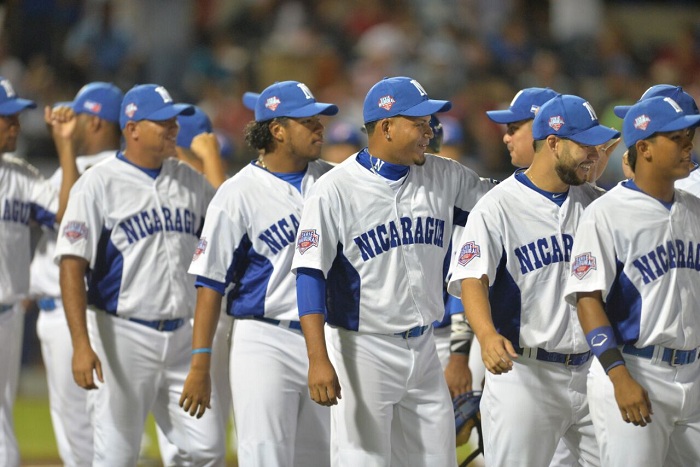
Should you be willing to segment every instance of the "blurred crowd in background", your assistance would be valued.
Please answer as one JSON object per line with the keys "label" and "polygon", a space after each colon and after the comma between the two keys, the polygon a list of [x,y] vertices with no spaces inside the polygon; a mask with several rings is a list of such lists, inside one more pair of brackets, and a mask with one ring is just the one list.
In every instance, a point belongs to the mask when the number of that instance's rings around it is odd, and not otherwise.
{"label": "blurred crowd in background", "polygon": [[[518,89],[533,86],[550,87],[559,92],[577,94],[591,101],[603,123],[620,129],[621,121],[612,114],[613,105],[634,102],[653,83],[679,84],[697,100],[700,96],[700,5],[697,0],[653,1],[631,0],[133,0],[9,0],[1,3],[0,74],[12,80],[20,95],[43,105],[69,100],[84,83],[97,80],[112,81],[126,91],[136,83],[162,83],[177,101],[197,104],[209,114],[216,130],[231,141],[232,172],[256,156],[244,145],[243,128],[253,114],[240,103],[243,91],[260,91],[274,81],[293,79],[307,83],[319,101],[338,103],[341,113],[327,121],[328,135],[355,137],[362,124],[361,107],[368,88],[384,76],[406,75],[416,78],[433,98],[450,100],[455,104],[445,119],[450,122],[449,141],[458,146],[463,162],[485,177],[505,178],[513,171],[502,139],[504,128],[487,119],[484,111],[506,107]],[[44,126],[42,111],[22,113],[23,136],[17,153],[39,166],[53,161],[53,145]],[[609,186],[622,178],[618,157],[600,183]],[[334,131],[337,125],[353,131]]]}

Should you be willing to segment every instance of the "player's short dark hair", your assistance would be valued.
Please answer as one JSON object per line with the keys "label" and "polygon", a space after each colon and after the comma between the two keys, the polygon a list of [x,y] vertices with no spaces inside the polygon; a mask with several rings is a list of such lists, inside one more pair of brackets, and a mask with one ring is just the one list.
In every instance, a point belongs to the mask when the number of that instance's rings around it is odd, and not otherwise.
{"label": "player's short dark hair", "polygon": [[540,148],[544,146],[546,142],[546,139],[542,139],[544,140],[534,140],[533,143],[533,148],[536,153]]}
{"label": "player's short dark hair", "polygon": [[256,121],[252,121],[247,124],[244,131],[246,143],[254,150],[260,150],[271,151],[273,142],[272,134],[270,133],[269,126],[273,121],[278,121],[282,126],[287,126],[287,117],[279,117],[274,119],[260,122]]}
{"label": "player's short dark hair", "polygon": [[379,121],[378,119],[377,121],[369,122],[364,124],[365,129],[368,136],[370,136],[374,133],[376,126]]}
{"label": "player's short dark hair", "polygon": [[636,145],[632,145],[632,146],[628,148],[628,153],[627,160],[630,167],[633,172],[635,171],[638,152],[637,151]]}

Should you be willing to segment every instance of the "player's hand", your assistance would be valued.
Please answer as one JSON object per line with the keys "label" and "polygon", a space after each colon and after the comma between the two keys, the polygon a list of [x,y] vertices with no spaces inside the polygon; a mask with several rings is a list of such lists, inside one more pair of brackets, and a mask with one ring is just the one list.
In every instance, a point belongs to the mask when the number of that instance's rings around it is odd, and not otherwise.
{"label": "player's hand", "polygon": [[454,398],[471,390],[472,388],[472,375],[468,365],[469,357],[468,355],[455,353],[450,355],[449,360],[444,372],[446,381],[452,398]]}
{"label": "player's hand", "polygon": [[627,423],[631,423],[637,426],[643,427],[652,422],[651,417],[653,412],[650,400],[647,391],[633,379],[625,365],[621,365],[611,369],[608,374],[613,384],[615,397],[623,419]]}
{"label": "player's hand", "polygon": [[337,405],[337,400],[341,398],[341,389],[337,375],[330,361],[327,358],[319,359],[310,360],[309,365],[308,381],[309,393],[312,400],[321,405],[326,406]]}
{"label": "player's hand", "polygon": [[199,159],[205,159],[209,157],[213,157],[220,158],[219,152],[220,152],[217,136],[213,133],[201,133],[194,137],[191,143],[190,148]]}
{"label": "player's hand", "polygon": [[479,340],[481,344],[482,358],[486,369],[495,375],[506,373],[512,369],[513,365],[513,359],[519,358],[511,342],[503,336],[495,332],[492,333],[484,336],[480,336]]}
{"label": "player's hand", "polygon": [[70,141],[74,134],[77,120],[75,112],[72,108],[64,106],[54,107],[46,106],[44,110],[44,120],[47,125],[55,142],[58,143],[62,141]]}
{"label": "player's hand", "polygon": [[180,399],[179,404],[185,412],[189,412],[190,416],[196,417],[197,419],[201,418],[207,409],[211,409],[211,380],[209,371],[195,368],[191,368],[186,379]]}
{"label": "player's hand", "polygon": [[74,349],[72,360],[72,369],[75,382],[81,387],[87,390],[98,389],[94,379],[95,373],[98,379],[102,384],[104,381],[100,360],[90,345],[86,346]]}

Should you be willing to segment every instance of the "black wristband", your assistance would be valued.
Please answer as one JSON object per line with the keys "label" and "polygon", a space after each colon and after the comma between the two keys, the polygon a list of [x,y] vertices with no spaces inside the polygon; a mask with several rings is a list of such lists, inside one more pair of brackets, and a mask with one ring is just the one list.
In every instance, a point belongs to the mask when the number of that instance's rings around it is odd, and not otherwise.
{"label": "black wristband", "polygon": [[616,366],[622,365],[626,364],[622,355],[622,354],[618,348],[610,348],[602,353],[599,357],[599,360],[604,370],[607,374],[608,371]]}
{"label": "black wristband", "polygon": [[457,338],[459,339],[451,339],[450,344],[450,353],[453,354],[469,355],[471,344],[471,339]]}

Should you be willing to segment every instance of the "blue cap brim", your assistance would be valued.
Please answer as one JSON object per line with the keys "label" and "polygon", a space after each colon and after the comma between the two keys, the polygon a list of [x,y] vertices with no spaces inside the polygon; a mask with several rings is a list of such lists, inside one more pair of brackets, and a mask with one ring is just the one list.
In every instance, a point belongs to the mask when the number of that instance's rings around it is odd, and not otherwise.
{"label": "blue cap brim", "polygon": [[256,106],[256,104],[261,93],[245,92],[242,97],[242,100],[245,107],[249,109],[254,111]]}
{"label": "blue cap brim", "polygon": [[313,116],[318,115],[326,115],[330,116],[338,114],[338,108],[335,104],[321,103],[315,102],[303,107],[296,109],[293,111],[286,113],[285,117],[286,116],[294,118],[301,118]]}
{"label": "blue cap brim", "polygon": [[625,116],[628,112],[632,106],[630,105],[624,105],[622,106],[615,106],[613,110],[614,114],[618,117],[622,119],[624,119]]}
{"label": "blue cap brim", "polygon": [[154,112],[149,115],[144,117],[145,120],[161,121],[170,119],[179,115],[190,115],[194,114],[194,106],[187,104],[174,104],[174,105],[165,107]]}
{"label": "blue cap brim", "polygon": [[530,120],[535,116],[531,114],[525,116],[517,115],[509,109],[507,110],[502,110],[486,111],[487,117],[493,121],[500,124],[508,124],[525,120]]}
{"label": "blue cap brim", "polygon": [[657,132],[668,132],[682,130],[687,128],[691,128],[700,125],[700,115],[685,115],[665,125],[657,130]]}
{"label": "blue cap brim", "polygon": [[36,103],[28,99],[16,98],[17,99],[12,99],[0,104],[0,115],[13,115],[18,113],[24,110],[37,107]]}
{"label": "blue cap brim", "polygon": [[566,138],[581,144],[592,146],[601,145],[615,138],[618,138],[621,134],[620,132],[608,127],[601,125],[597,125],[582,132],[575,135],[566,137]]}
{"label": "blue cap brim", "polygon": [[428,116],[433,114],[447,111],[451,109],[452,105],[450,101],[428,99],[406,110],[399,112],[399,115],[413,117],[417,117]]}

